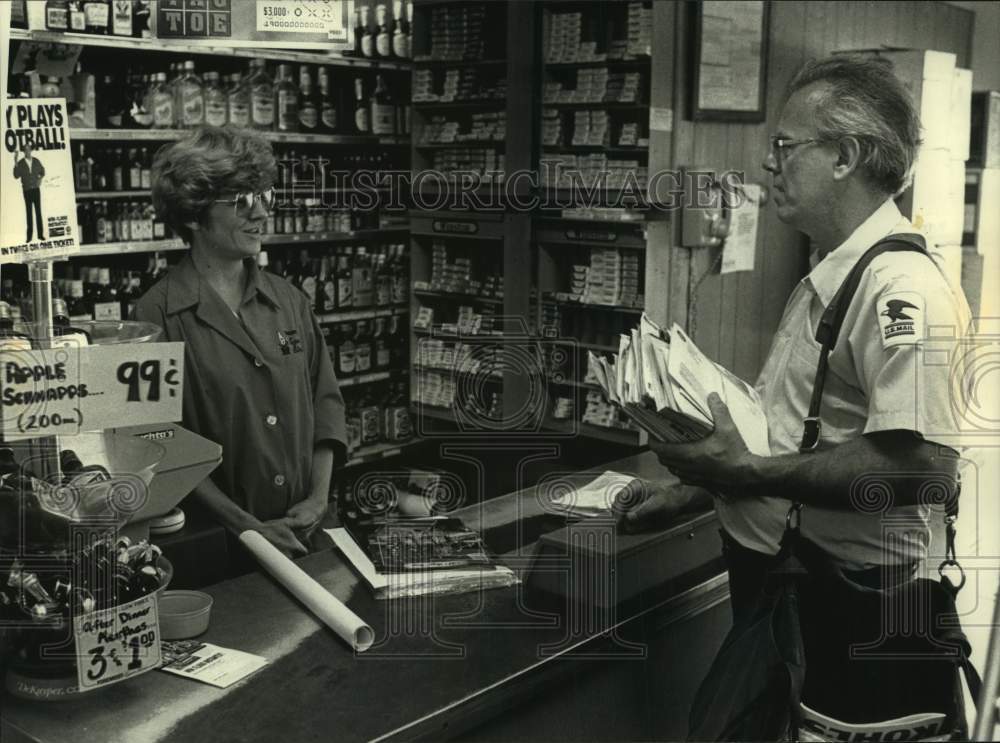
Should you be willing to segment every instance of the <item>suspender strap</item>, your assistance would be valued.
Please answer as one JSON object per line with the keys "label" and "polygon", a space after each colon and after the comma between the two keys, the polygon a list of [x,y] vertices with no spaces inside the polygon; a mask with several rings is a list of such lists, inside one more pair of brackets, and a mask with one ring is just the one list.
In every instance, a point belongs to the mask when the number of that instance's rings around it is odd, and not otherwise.
{"label": "suspender strap", "polygon": [[813,451],[819,443],[821,427],[819,414],[828,365],[828,356],[837,341],[842,324],[866,268],[877,257],[885,252],[913,251],[927,253],[926,245],[922,236],[914,233],[902,233],[891,235],[879,241],[866,251],[852,269],[824,312],[814,338],[821,346],[808,413],[803,422],[803,433],[799,449],[803,453]]}

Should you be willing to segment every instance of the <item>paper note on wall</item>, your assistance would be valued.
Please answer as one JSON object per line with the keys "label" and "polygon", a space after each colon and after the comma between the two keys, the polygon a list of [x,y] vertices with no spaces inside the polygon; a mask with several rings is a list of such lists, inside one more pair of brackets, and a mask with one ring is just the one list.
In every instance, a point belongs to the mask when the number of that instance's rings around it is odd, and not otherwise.
{"label": "paper note on wall", "polygon": [[730,217],[730,230],[724,244],[721,268],[721,273],[725,274],[740,271],[752,271],[754,267],[755,252],[761,190],[759,184],[742,184],[742,195],[733,206]]}

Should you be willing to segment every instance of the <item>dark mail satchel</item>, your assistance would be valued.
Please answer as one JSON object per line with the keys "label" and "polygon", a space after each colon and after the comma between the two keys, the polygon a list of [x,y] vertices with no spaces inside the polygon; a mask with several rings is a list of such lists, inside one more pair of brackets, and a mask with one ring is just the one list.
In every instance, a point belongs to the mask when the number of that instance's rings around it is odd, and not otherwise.
{"label": "dark mail satchel", "polygon": [[[968,737],[959,672],[963,671],[972,696],[978,698],[980,679],[969,661],[970,645],[959,623],[954,599],[965,581],[964,572],[957,587],[943,571],[950,568],[962,569],[955,557],[955,524],[959,499],[957,490],[946,499],[946,557],[939,567],[940,581],[917,577],[909,570],[885,571],[886,580],[874,587],[854,582],[823,550],[800,535],[801,503],[795,502],[789,512],[779,551],[770,567],[764,587],[750,610],[736,619],[695,696],[689,718],[689,740],[797,740],[802,721],[802,703],[828,717],[848,723],[871,723],[923,712],[944,713],[945,722],[937,731],[950,731],[955,740]],[[821,319],[815,338],[822,346],[800,452],[815,451],[821,433],[819,414],[830,349],[835,345],[843,319],[867,265],[877,256],[887,251],[927,251],[921,235],[898,233],[879,241],[865,253],[843,283]]]}

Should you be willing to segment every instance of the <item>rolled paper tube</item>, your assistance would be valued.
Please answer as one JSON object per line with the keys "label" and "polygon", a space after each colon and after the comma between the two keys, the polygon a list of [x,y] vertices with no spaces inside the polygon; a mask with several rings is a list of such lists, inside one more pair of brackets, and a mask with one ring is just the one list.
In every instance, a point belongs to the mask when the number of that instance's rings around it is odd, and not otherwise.
{"label": "rolled paper tube", "polygon": [[374,633],[372,628],[270,543],[258,532],[248,529],[239,535],[240,541],[272,576],[292,593],[320,619],[358,652],[363,652],[371,647],[374,641]]}

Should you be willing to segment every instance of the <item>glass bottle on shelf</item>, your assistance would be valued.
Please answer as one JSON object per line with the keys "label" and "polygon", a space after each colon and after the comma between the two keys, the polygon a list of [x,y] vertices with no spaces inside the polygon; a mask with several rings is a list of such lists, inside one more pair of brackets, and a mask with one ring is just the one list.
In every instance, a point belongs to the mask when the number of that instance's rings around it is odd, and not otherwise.
{"label": "glass bottle on shelf", "polygon": [[371,130],[370,111],[369,105],[364,96],[364,86],[362,77],[357,77],[354,84],[355,96],[354,112],[355,128],[356,132],[364,134],[368,134]]}
{"label": "glass bottle on shelf", "polygon": [[354,250],[348,246],[338,257],[337,267],[335,276],[337,293],[336,306],[338,311],[345,311],[354,307],[353,274],[351,266]]}
{"label": "glass bottle on shelf", "polygon": [[374,291],[371,262],[364,246],[359,246],[355,254],[352,268],[353,296],[354,307],[370,307],[374,301]]}
{"label": "glass bottle on shelf", "polygon": [[100,88],[97,92],[98,112],[98,126],[104,128],[121,128],[123,124],[123,117],[125,104],[123,86],[117,81],[113,75],[107,74],[103,76]]}
{"label": "glass bottle on shelf", "polygon": [[28,337],[14,329],[14,318],[11,305],[4,301],[0,301],[0,351],[26,351],[31,350],[31,343]]}
{"label": "glass bottle on shelf", "polygon": [[113,1],[111,4],[111,12],[110,33],[117,36],[131,37],[133,33],[133,17],[134,7],[132,2],[123,2]]}
{"label": "glass bottle on shelf", "polygon": [[150,0],[133,0],[134,11],[132,36],[135,38],[152,38],[152,32],[150,23],[152,12]]}
{"label": "glass bottle on shelf", "polygon": [[361,430],[361,441],[362,447],[378,443],[380,436],[380,407],[369,388],[365,390],[360,404],[359,411]]}
{"label": "glass bottle on shelf", "polygon": [[46,0],[44,11],[45,11],[45,26],[47,30],[53,31],[64,32],[69,30],[69,9],[67,0]]}
{"label": "glass bottle on shelf", "polygon": [[142,147],[140,151],[140,188],[147,190],[151,189],[151,159],[147,147]]}
{"label": "glass bottle on shelf", "polygon": [[93,190],[93,160],[86,154],[85,144],[81,142],[79,146],[78,156],[74,164],[75,187],[78,192],[85,192]]}
{"label": "glass bottle on shelf", "polygon": [[183,75],[179,83],[180,119],[181,127],[187,129],[196,128],[204,124],[204,95],[202,81],[195,71],[195,62],[191,60],[186,60],[183,67]]}
{"label": "glass bottle on shelf", "polygon": [[94,320],[104,320],[121,321],[121,307],[117,296],[117,292],[111,283],[110,269],[105,267],[99,269],[98,278],[98,290],[94,302]]}
{"label": "glass bottle on shelf", "polygon": [[95,238],[97,243],[106,243],[112,241],[112,232],[108,210],[108,205],[106,201],[102,200],[95,203],[94,220],[95,218]]}
{"label": "glass bottle on shelf", "polygon": [[301,65],[299,72],[298,124],[302,132],[317,132],[320,127],[320,108],[319,99],[313,87],[312,80],[307,65]]}
{"label": "glass bottle on shelf", "polygon": [[361,40],[361,52],[363,57],[372,58],[376,55],[375,42],[375,38],[369,26],[369,12],[370,10],[368,6],[361,6],[361,27],[362,31]]}
{"label": "glass bottle on shelf", "polygon": [[291,64],[279,64],[277,76],[274,86],[276,130],[282,132],[298,132],[298,106],[299,90],[292,79]]}
{"label": "glass bottle on shelf", "polygon": [[167,79],[167,73],[159,71],[156,75],[155,84],[150,92],[150,103],[153,114],[153,126],[158,129],[165,129],[174,127],[174,101],[173,94]]}
{"label": "glass bottle on shelf", "polygon": [[354,46],[350,53],[344,52],[349,56],[354,56],[359,57],[363,56],[362,47],[362,40],[364,33],[361,17],[361,9],[359,5],[355,5],[353,24]]}
{"label": "glass bottle on shelf", "polygon": [[110,4],[109,0],[84,0],[83,5],[83,10],[85,18],[85,28],[87,34],[107,35],[108,31],[110,12]]}
{"label": "glass bottle on shelf", "polygon": [[385,248],[381,248],[377,255],[375,269],[375,305],[382,307],[389,306],[392,302],[392,278],[387,260]]}
{"label": "glass bottle on shelf", "polygon": [[116,147],[112,152],[112,175],[111,184],[114,191],[122,191],[126,188],[125,184],[127,176],[127,168],[125,160],[125,156],[121,147]]}
{"label": "glass bottle on shelf", "polygon": [[393,6],[394,30],[392,41],[393,54],[397,57],[403,59],[409,58],[410,54],[410,30],[408,22],[403,16],[403,4],[402,0],[394,0]]}
{"label": "glass bottle on shelf", "polygon": [[331,91],[331,85],[330,74],[326,67],[320,67],[318,71],[319,103],[319,115],[320,127],[323,132],[332,134],[338,131],[339,122],[337,102]]}
{"label": "glass bottle on shelf", "polygon": [[213,70],[204,72],[204,124],[217,127],[225,125],[227,121],[227,96],[221,85],[219,72]]}
{"label": "glass bottle on shelf", "polygon": [[389,369],[392,365],[391,350],[387,336],[386,329],[386,318],[382,317],[377,317],[374,321],[372,337],[373,359],[373,368],[377,371],[383,371]]}
{"label": "glass bottle on shelf", "polygon": [[387,87],[383,76],[378,74],[375,90],[370,98],[371,114],[370,124],[372,133],[378,135],[392,135],[396,133],[396,109]]}
{"label": "glass bottle on shelf", "polygon": [[68,292],[69,298],[67,304],[67,310],[70,323],[75,323],[92,320],[93,316],[84,296],[84,283],[82,279],[71,279],[68,283]]}
{"label": "glass bottle on shelf", "polygon": [[250,111],[250,96],[246,81],[239,73],[233,73],[230,77],[230,87],[227,91],[228,123],[240,127],[249,127],[251,122]]}
{"label": "glass bottle on shelf", "polygon": [[68,4],[69,12],[69,31],[76,33],[86,33],[86,20],[82,4],[82,0],[70,0]]}
{"label": "glass bottle on shelf", "polygon": [[91,336],[87,331],[73,326],[67,302],[61,298],[52,298],[53,347],[85,347],[91,345]]}
{"label": "glass bottle on shelf", "polygon": [[250,61],[250,75],[247,81],[250,94],[250,121],[253,128],[260,130],[273,130],[275,126],[275,110],[274,85],[266,70],[265,62],[261,59],[255,59]]}
{"label": "glass bottle on shelf", "polygon": [[355,372],[358,374],[365,374],[372,370],[372,341],[367,320],[359,320],[356,324],[356,329],[354,341],[355,351]]}
{"label": "glass bottle on shelf", "polygon": [[323,256],[320,263],[320,272],[317,290],[318,298],[318,302],[317,311],[321,313],[329,313],[336,310],[336,299],[337,295],[336,280],[333,274],[332,260],[330,256]]}
{"label": "glass bottle on shelf", "polygon": [[335,371],[338,378],[343,379],[354,375],[355,371],[355,361],[354,328],[351,323],[342,323],[339,327]]}
{"label": "glass bottle on shelf", "polygon": [[128,126],[140,129],[146,129],[151,127],[153,123],[152,111],[147,106],[147,92],[150,86],[151,76],[136,73],[131,76],[127,94],[128,118]]}
{"label": "glass bottle on shelf", "polygon": [[376,7],[376,21],[377,33],[375,41],[376,52],[379,57],[387,58],[392,55],[392,44],[391,31],[388,20],[387,8],[385,4],[378,4]]}
{"label": "glass bottle on shelf", "polygon": [[136,148],[128,149],[128,188],[132,190],[137,190],[141,188],[142,180],[142,165]]}

